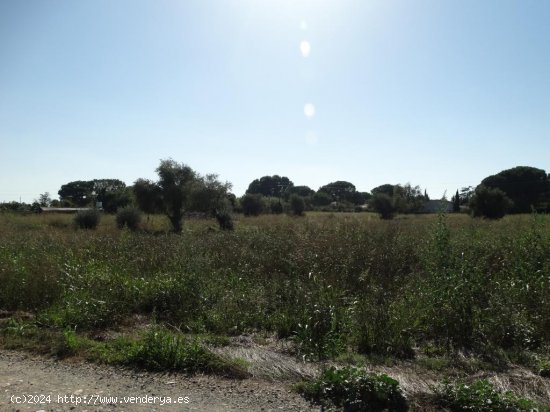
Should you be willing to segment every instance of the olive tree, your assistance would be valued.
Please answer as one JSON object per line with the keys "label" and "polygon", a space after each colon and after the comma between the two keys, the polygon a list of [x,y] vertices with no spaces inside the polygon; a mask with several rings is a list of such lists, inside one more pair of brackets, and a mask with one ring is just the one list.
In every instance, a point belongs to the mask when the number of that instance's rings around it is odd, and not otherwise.
{"label": "olive tree", "polygon": [[172,226],[172,230],[177,233],[181,232],[185,212],[196,211],[214,215],[218,214],[222,210],[226,211],[229,206],[228,191],[232,186],[227,182],[223,183],[219,182],[216,175],[201,176],[188,166],[170,159],[162,160],[156,171],[159,177],[157,183],[142,179],[138,179],[134,186],[134,192],[139,206],[144,212],[149,213],[160,211],[166,214]]}

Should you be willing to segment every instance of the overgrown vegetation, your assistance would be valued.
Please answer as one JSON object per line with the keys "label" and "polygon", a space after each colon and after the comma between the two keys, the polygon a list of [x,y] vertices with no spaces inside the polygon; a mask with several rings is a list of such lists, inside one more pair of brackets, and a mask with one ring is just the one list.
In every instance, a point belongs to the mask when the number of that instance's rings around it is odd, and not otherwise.
{"label": "overgrown vegetation", "polygon": [[464,349],[481,354],[520,351],[544,351],[550,340],[550,250],[549,221],[545,216],[516,216],[497,221],[471,221],[467,216],[431,217],[379,221],[369,213],[349,216],[311,215],[299,221],[284,215],[238,220],[235,231],[207,232],[209,221],[197,221],[180,236],[117,232],[113,221],[106,218],[96,231],[71,231],[49,216],[20,216],[2,215],[0,251],[0,309],[33,311],[50,323],[80,329],[101,327],[128,315],[157,313],[161,319],[195,332],[234,334],[253,331],[267,331],[295,341],[300,355],[310,359],[321,359],[334,356],[349,347],[361,353],[410,357],[414,347],[435,344],[450,350]]}
{"label": "overgrown vegetation", "polygon": [[[167,218],[157,215],[142,224],[144,231],[117,231],[114,216],[105,215],[95,231],[72,230],[71,216],[23,215],[0,214],[0,310],[30,312],[38,321],[39,329],[76,331],[78,335],[104,329],[135,316],[155,317],[162,324],[170,324],[187,333],[229,336],[252,332],[274,334],[293,343],[292,348],[298,358],[314,361],[361,354],[370,357],[413,358],[419,351],[443,358],[461,352],[497,368],[519,359],[535,359],[524,363],[537,373],[545,374],[550,337],[550,219],[543,215],[516,215],[497,220],[473,220],[465,215],[400,217],[385,222],[372,214],[308,214],[300,220],[284,214],[245,218],[237,217],[233,231],[211,230],[212,219],[189,219],[182,234],[171,234]],[[180,351],[193,350],[193,341],[170,340],[162,335],[148,337],[150,346],[166,344],[168,356],[164,366],[177,361]],[[146,366],[148,358],[142,353],[140,363]]]}
{"label": "overgrown vegetation", "polygon": [[307,398],[324,405],[341,407],[345,411],[364,411],[368,412],[385,411],[399,412],[408,410],[407,403],[396,380],[384,374],[369,373],[362,369],[351,367],[339,369],[331,367],[324,370],[319,378],[300,384],[298,388]]}
{"label": "overgrown vegetation", "polygon": [[511,392],[499,392],[488,380],[479,380],[469,384],[458,384],[444,383],[437,391],[437,397],[441,406],[448,409],[453,412],[464,412],[468,411],[485,412],[501,412],[540,411],[549,409],[541,409],[532,401],[525,399],[519,398]]}

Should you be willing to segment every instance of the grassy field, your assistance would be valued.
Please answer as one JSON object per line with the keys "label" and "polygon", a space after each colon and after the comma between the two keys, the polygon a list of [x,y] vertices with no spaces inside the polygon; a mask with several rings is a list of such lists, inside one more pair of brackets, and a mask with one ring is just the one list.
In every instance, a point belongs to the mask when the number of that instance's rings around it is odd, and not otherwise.
{"label": "grassy field", "polygon": [[[346,214],[312,213],[303,218],[275,215],[237,219],[234,232],[219,231],[214,220],[186,220],[181,236],[168,233],[168,222],[161,216],[154,216],[144,222],[142,231],[117,230],[113,216],[104,216],[97,231],[76,230],[69,215],[0,215],[0,309],[5,312],[0,341],[6,347],[34,347],[47,351],[76,353],[83,347],[92,358],[102,360],[117,359],[152,368],[195,370],[184,361],[198,356],[210,369],[242,377],[246,365],[213,357],[198,350],[197,336],[219,339],[245,334],[288,340],[296,357],[310,362],[361,358],[364,362],[406,360],[422,362],[437,370],[465,355],[475,357],[478,368],[504,368],[517,363],[543,375],[550,370],[550,216],[512,215],[498,221],[475,220],[465,215],[400,216],[392,221],[380,221],[376,215],[366,213]],[[98,343],[92,337],[122,325],[129,325],[136,317],[149,319],[159,333]],[[165,352],[150,360],[147,348],[166,347]]]}

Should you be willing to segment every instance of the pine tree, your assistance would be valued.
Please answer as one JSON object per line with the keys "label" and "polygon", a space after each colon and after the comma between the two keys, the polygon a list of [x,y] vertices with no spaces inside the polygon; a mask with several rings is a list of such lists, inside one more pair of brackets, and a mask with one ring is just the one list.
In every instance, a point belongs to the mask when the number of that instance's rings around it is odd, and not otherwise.
{"label": "pine tree", "polygon": [[453,212],[460,212],[460,198],[458,190],[457,190],[455,195],[452,200],[453,200]]}

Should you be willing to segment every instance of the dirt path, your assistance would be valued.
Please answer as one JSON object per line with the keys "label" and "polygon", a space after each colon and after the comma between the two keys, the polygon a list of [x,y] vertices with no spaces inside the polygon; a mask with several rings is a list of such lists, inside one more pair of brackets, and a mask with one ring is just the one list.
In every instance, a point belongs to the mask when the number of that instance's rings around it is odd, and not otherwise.
{"label": "dirt path", "polygon": [[290,392],[288,388],[280,384],[251,379],[242,381],[238,381],[206,376],[189,377],[177,374],[157,374],[86,363],[65,361],[60,362],[47,358],[16,352],[0,350],[0,411],[199,411],[311,411],[316,410],[297,394]]}

